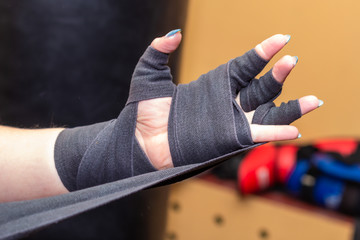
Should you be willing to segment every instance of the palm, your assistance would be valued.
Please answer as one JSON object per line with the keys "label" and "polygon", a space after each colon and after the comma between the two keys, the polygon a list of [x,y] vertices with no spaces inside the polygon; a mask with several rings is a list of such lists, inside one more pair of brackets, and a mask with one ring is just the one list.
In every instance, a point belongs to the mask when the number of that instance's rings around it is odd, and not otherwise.
{"label": "palm", "polygon": [[160,98],[142,101],[138,104],[138,114],[135,134],[142,148],[145,152],[148,157],[155,168],[159,169],[163,169],[167,168],[172,167],[171,155],[170,153],[168,141],[168,119],[170,111],[171,100],[170,96],[165,98]]}

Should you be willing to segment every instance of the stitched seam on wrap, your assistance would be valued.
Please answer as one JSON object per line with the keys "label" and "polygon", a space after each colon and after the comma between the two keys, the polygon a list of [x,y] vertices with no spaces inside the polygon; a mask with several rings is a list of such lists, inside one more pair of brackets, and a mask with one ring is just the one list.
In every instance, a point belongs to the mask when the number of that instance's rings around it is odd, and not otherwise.
{"label": "stitched seam on wrap", "polygon": [[134,176],[134,142],[136,138],[135,134],[136,130],[137,121],[138,107],[138,102],[135,102],[135,109],[133,113],[135,116],[135,122],[134,127],[132,132],[133,132],[132,136],[131,137],[131,147],[130,154],[131,172],[131,176]]}
{"label": "stitched seam on wrap", "polygon": [[178,100],[177,88],[174,92],[174,96],[172,100],[172,101],[175,100],[174,105],[174,119],[173,117],[174,125],[173,123],[174,129],[173,128],[174,134],[174,142],[176,146],[175,145],[176,156],[181,164],[182,166],[184,162],[183,156],[181,150],[179,146],[179,140],[177,134],[177,121],[176,123],[177,115],[177,105],[178,103],[177,98]]}
{"label": "stitched seam on wrap", "polygon": [[[234,110],[233,109],[233,102],[231,90],[230,70],[230,65],[233,61],[235,59],[233,59],[229,61],[227,65],[227,80],[230,102],[229,100],[230,105],[230,109]],[[235,118],[234,111],[231,111],[232,118],[233,122],[233,132],[238,145],[241,146],[242,146],[239,140],[237,135],[236,124]]]}
{"label": "stitched seam on wrap", "polygon": [[[77,175],[76,178],[76,188],[79,188],[78,183],[78,176],[80,172],[80,168],[81,170],[82,168],[83,159],[87,156],[89,151],[90,151],[91,147],[90,147],[88,148],[87,148],[83,156],[81,161],[80,162],[78,169]],[[112,119],[114,120],[111,120],[107,126],[99,132],[99,133],[91,143],[89,146],[93,146],[94,143],[98,140],[100,133],[104,131],[105,130],[110,127],[111,124],[115,121],[116,121],[116,119]]]}

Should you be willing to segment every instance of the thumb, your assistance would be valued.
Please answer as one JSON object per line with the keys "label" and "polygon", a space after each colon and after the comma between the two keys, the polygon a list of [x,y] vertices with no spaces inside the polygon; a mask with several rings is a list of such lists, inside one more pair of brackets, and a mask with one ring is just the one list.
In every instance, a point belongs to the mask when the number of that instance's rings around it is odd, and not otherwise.
{"label": "thumb", "polygon": [[167,34],[165,36],[154,39],[152,43],[151,44],[152,47],[161,52],[169,54],[176,50],[180,43],[182,38],[181,29],[177,29],[171,31]]}

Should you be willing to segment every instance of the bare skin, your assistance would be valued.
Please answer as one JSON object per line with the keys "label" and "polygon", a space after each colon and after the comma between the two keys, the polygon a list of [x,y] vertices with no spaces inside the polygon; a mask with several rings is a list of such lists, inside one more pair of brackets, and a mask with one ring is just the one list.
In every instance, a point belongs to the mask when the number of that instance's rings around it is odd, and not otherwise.
{"label": "bare skin", "polygon": [[0,126],[0,190],[0,202],[15,201],[38,198],[56,195],[68,192],[61,182],[56,170],[54,160],[54,147],[56,138],[62,129],[44,129],[32,130],[22,129]]}
{"label": "bare skin", "polygon": [[[0,126],[0,202],[32,199],[62,194],[68,192],[62,183],[56,171],[54,160],[54,145],[58,135],[63,129],[59,128],[51,129],[27,130]],[[171,97],[143,101],[139,103],[136,130],[135,134],[141,146],[145,151],[151,162],[158,170],[173,167],[167,136],[167,128],[171,102]],[[251,133],[254,142],[285,140],[296,139],[299,133],[298,129],[293,126],[270,126],[250,124]],[[262,58],[269,60],[284,47],[288,38],[284,35],[279,34],[267,39],[255,47],[256,51]],[[284,56],[273,66],[273,75],[277,81],[284,82],[287,76],[295,65],[295,58],[290,56]],[[171,53],[177,48],[181,40],[181,32],[169,37],[156,38],[151,45],[156,49],[165,53]],[[299,99],[302,113],[305,114],[317,108],[320,100],[313,96],[307,96]],[[249,123],[251,122],[253,112],[246,113]]]}

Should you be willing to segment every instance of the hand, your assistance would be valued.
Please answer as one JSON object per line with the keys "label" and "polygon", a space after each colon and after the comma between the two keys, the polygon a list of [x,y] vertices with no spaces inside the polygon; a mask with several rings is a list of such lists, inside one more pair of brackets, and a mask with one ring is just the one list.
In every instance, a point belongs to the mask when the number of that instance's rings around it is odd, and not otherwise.
{"label": "hand", "polygon": [[[173,167],[173,164],[170,151],[168,139],[168,123],[170,108],[172,100],[170,97],[159,98],[141,101],[138,105],[138,113],[135,136],[148,157],[156,169],[163,169]],[[295,126],[283,125],[272,125],[252,124],[255,110],[245,111],[244,112],[251,130],[251,137],[254,143],[272,141],[297,139],[299,132]],[[285,46],[289,39],[289,36],[279,34],[266,39],[255,47],[256,52],[263,60],[268,61]],[[297,57],[285,56],[273,65],[271,72],[272,76],[281,86],[288,75],[295,66],[297,61]],[[179,32],[169,38],[165,36],[154,40],[150,46],[161,52],[169,54],[177,48],[181,40],[181,33]],[[299,99],[299,103],[301,111],[301,116],[315,109],[320,105],[320,101],[314,96],[307,96]],[[240,101],[242,92],[239,92],[235,99],[240,108],[242,105]]]}

